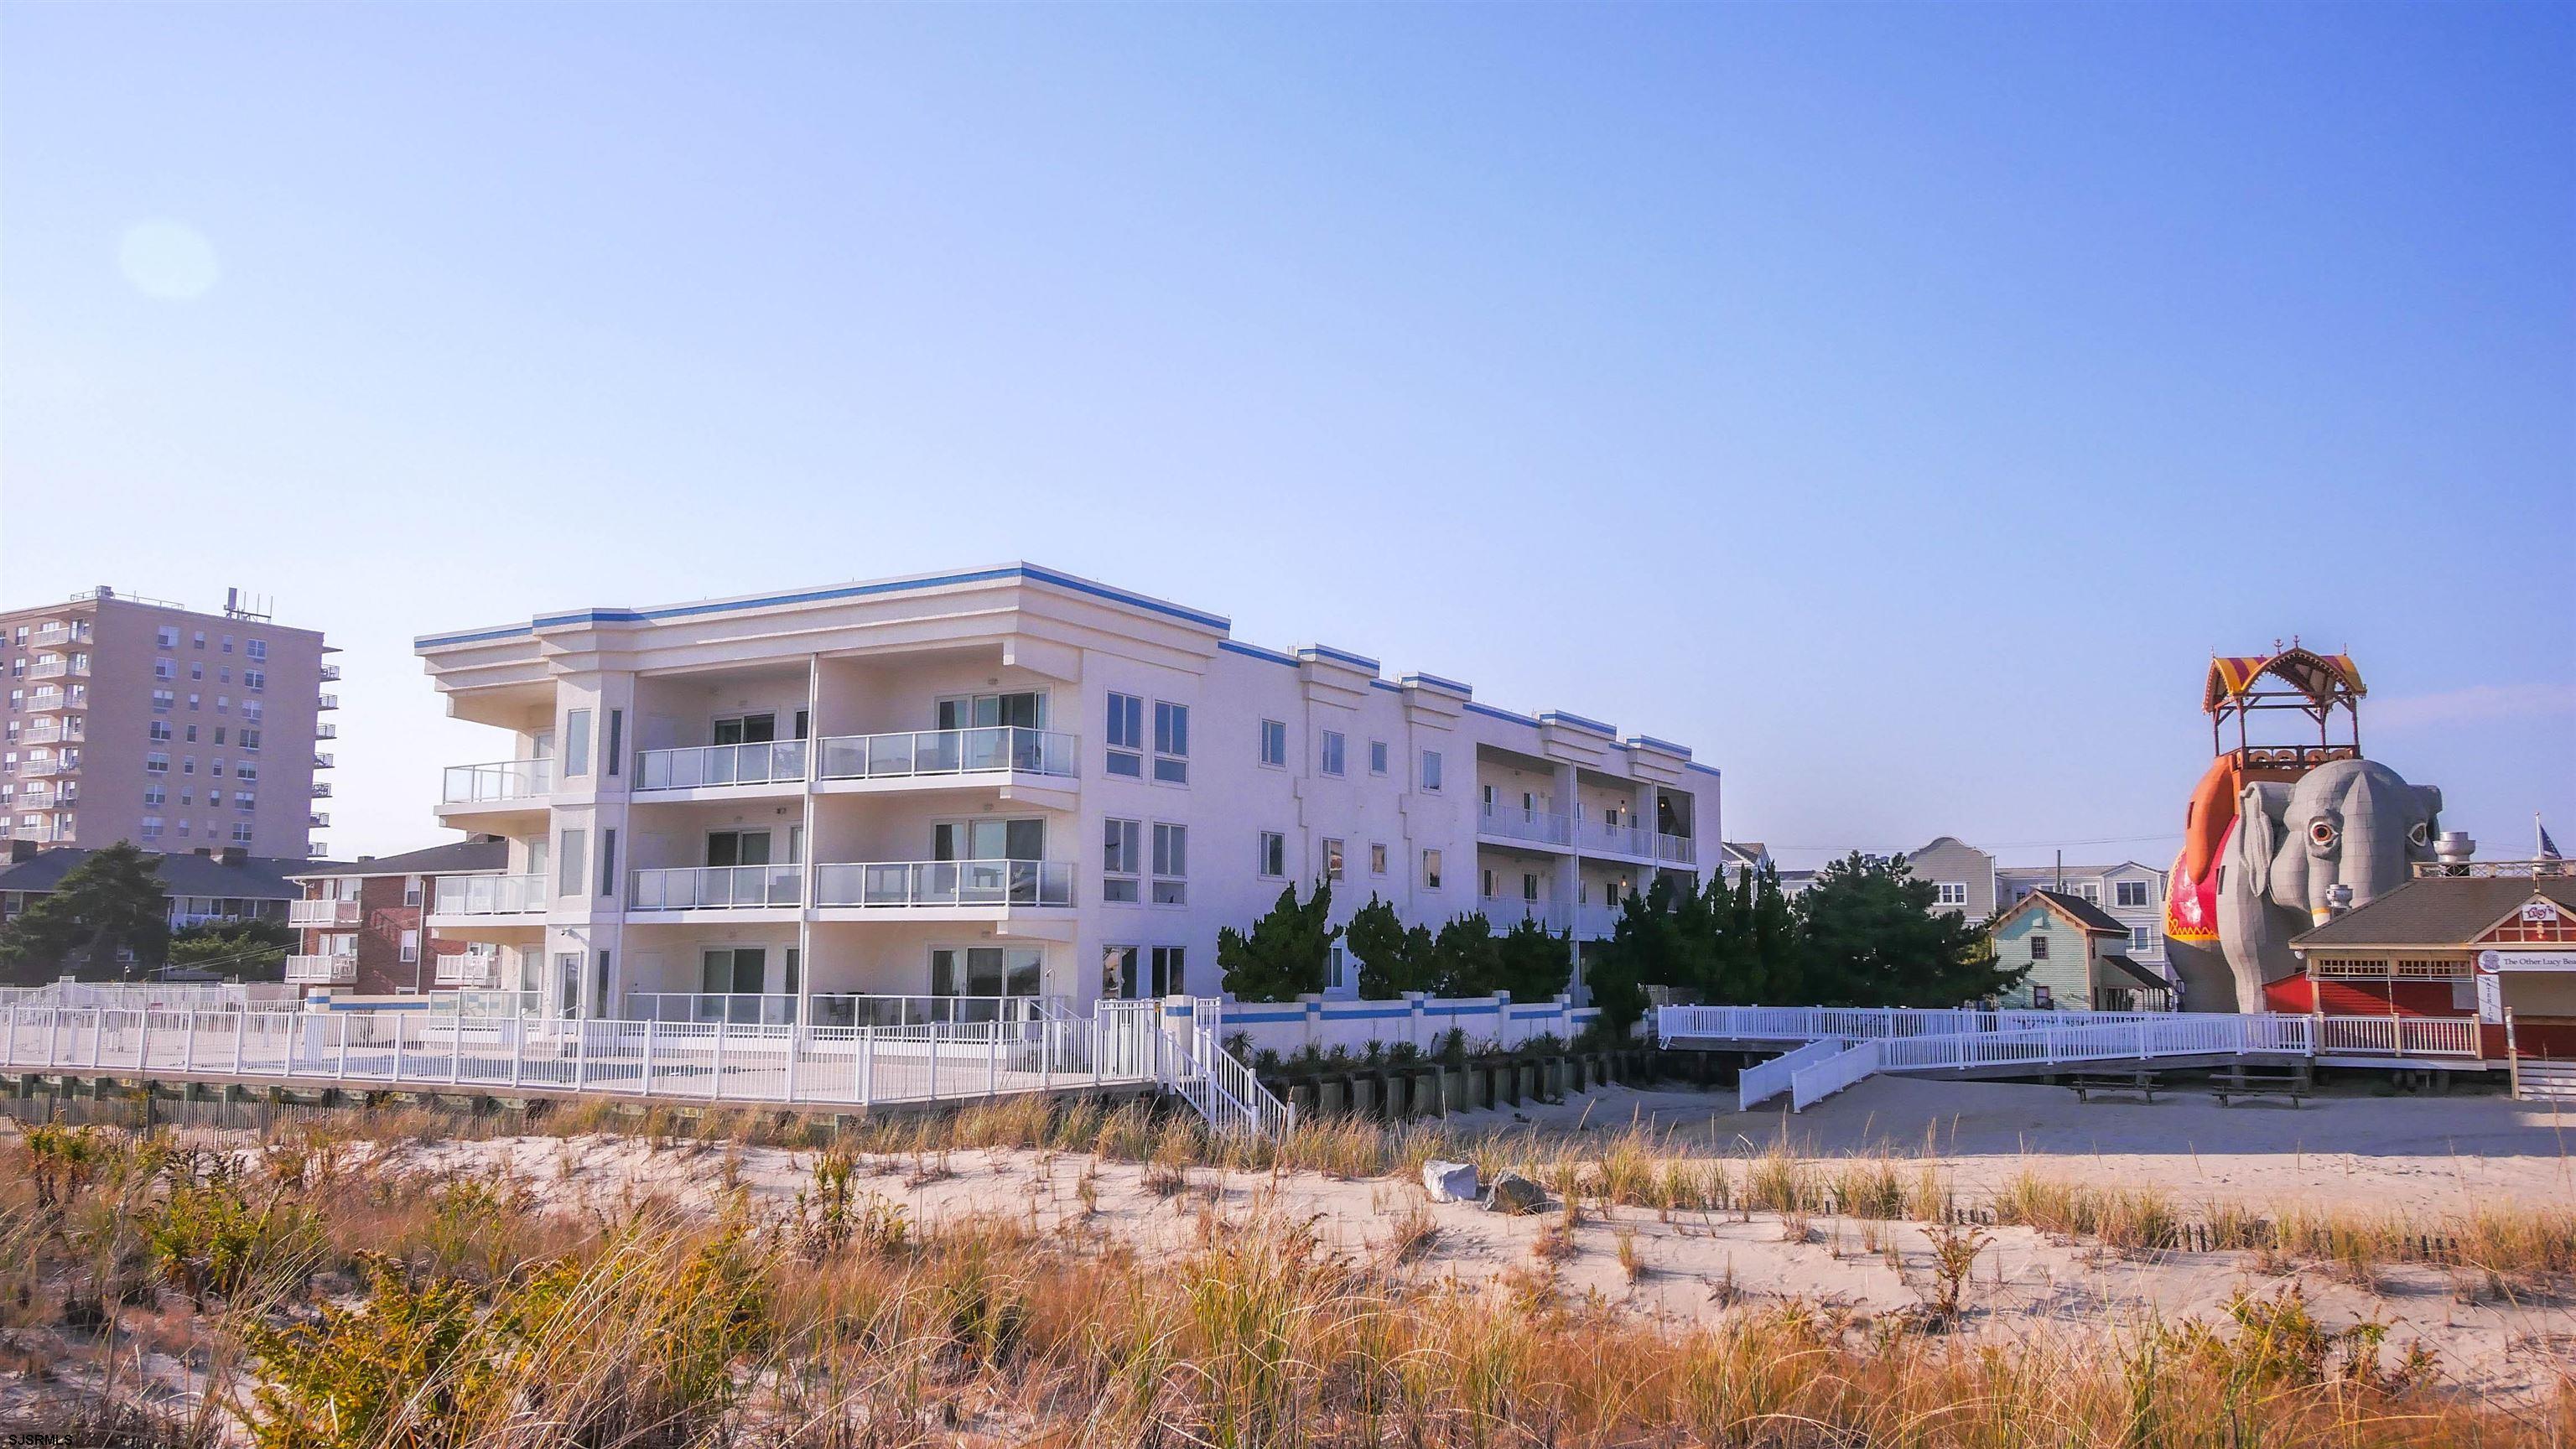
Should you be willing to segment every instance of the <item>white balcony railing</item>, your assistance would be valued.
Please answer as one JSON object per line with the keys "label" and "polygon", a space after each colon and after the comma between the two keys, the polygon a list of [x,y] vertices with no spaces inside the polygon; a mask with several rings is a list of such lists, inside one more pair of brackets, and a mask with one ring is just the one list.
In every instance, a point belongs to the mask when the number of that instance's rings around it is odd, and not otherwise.
{"label": "white balcony railing", "polygon": [[291,985],[328,985],[353,983],[356,979],[357,959],[354,954],[332,954],[328,955],[290,955],[285,958],[285,981]]}
{"label": "white balcony railing", "polygon": [[629,906],[638,910],[677,910],[796,907],[803,903],[804,871],[800,864],[692,867],[640,870],[634,874]]}
{"label": "white balcony railing", "polygon": [[338,709],[338,702],[335,694],[327,693],[317,695],[316,709],[326,711]]}
{"label": "white balcony railing", "polygon": [[358,926],[363,921],[363,905],[357,900],[305,899],[290,902],[287,923],[291,928],[329,929]]}
{"label": "white balcony railing", "polygon": [[333,786],[328,782],[317,782],[310,787],[311,798],[318,799],[330,798],[333,793]]}
{"label": "white balcony railing", "polygon": [[1582,821],[1577,832],[1577,847],[1588,853],[1650,858],[1654,856],[1655,840],[1654,833],[1641,827],[1627,824],[1612,824],[1595,818]]}
{"label": "white balcony railing", "polygon": [[1074,863],[1061,861],[979,860],[972,861],[835,863],[816,866],[817,906],[896,908],[980,906],[1069,907],[1074,903]]}
{"label": "white balcony railing", "polygon": [[334,768],[335,758],[333,753],[316,751],[313,756],[313,768],[318,769],[327,769]]}
{"label": "white balcony railing", "polygon": [[1655,843],[1655,855],[1659,861],[1690,866],[1696,863],[1696,841],[1690,837],[1662,834],[1657,836]]}
{"label": "white balcony railing", "polygon": [[547,796],[552,789],[552,761],[547,759],[527,759],[448,767],[444,771],[442,799],[446,804],[488,804],[537,799]]}
{"label": "white balcony railing", "polygon": [[1574,914],[1574,930],[1577,940],[1607,940],[1613,936],[1616,924],[1622,913],[1620,907],[1607,905],[1583,905],[1577,907]]}
{"label": "white balcony railing", "polygon": [[342,678],[341,666],[334,664],[326,664],[319,667],[319,679],[323,682],[336,682]]}
{"label": "white balcony railing", "polygon": [[336,739],[337,729],[335,722],[322,722],[315,725],[315,739],[324,740]]}
{"label": "white balcony railing", "polygon": [[833,737],[820,741],[818,778],[829,780],[928,776],[1005,771],[1067,777],[1077,774],[1078,742],[1074,735],[1016,727],[975,728]]}
{"label": "white balcony railing", "polygon": [[57,679],[71,676],[86,677],[91,672],[85,661],[55,659],[38,661],[28,670],[28,677],[36,679]]}
{"label": "white balcony railing", "polygon": [[85,642],[92,638],[89,625],[85,623],[46,625],[34,631],[30,640],[31,647],[44,648],[78,642]]}
{"label": "white balcony railing", "polygon": [[22,768],[25,775],[43,777],[77,772],[80,767],[78,758],[56,758],[29,760]]}
{"label": "white balcony railing", "polygon": [[499,977],[499,956],[485,951],[438,955],[435,959],[433,978],[436,985],[466,988],[489,988],[496,985]]}
{"label": "white balcony railing", "polygon": [[85,739],[85,728],[81,721],[66,721],[54,719],[31,721],[22,738],[25,743],[36,744],[66,741],[78,742]]}
{"label": "white balcony railing", "polygon": [[326,812],[310,812],[308,816],[308,824],[310,828],[328,828],[331,823],[331,816]]}
{"label": "white balcony railing", "polygon": [[1559,846],[1570,844],[1572,840],[1571,822],[1561,814],[1497,804],[1482,806],[1478,826],[1481,835]]}
{"label": "white balcony railing", "polygon": [[52,688],[38,689],[31,693],[27,707],[32,712],[54,712],[69,709],[83,709],[87,707],[86,687],[76,685],[66,691]]}
{"label": "white balcony railing", "polygon": [[788,740],[642,751],[638,758],[637,790],[686,789],[795,782],[805,779],[808,754],[807,741]]}
{"label": "white balcony railing", "polygon": [[546,877],[540,874],[447,877],[436,880],[431,913],[443,916],[495,916],[540,913],[546,910],[550,900]]}

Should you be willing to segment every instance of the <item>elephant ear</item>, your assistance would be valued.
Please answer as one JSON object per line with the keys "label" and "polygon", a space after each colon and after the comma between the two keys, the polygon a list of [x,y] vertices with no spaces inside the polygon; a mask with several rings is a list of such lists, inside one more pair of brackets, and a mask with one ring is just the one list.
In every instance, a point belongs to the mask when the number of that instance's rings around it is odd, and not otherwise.
{"label": "elephant ear", "polygon": [[2427,785],[2414,787],[2423,803],[2429,828],[2432,823],[2436,822],[2443,806],[2443,796],[2439,787]]}
{"label": "elephant ear", "polygon": [[2240,801],[2235,847],[2244,890],[2253,898],[2263,898],[2269,892],[2273,862],[2290,793],[2288,787],[2267,781],[2247,784]]}

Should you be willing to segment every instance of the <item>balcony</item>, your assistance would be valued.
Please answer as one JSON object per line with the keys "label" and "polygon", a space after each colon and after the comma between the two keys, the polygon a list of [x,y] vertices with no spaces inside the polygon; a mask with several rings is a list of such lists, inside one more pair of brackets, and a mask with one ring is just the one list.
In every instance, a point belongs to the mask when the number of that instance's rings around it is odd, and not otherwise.
{"label": "balcony", "polygon": [[290,955],[285,958],[285,981],[291,985],[337,985],[354,983],[357,972],[357,957],[353,954]]}
{"label": "balcony", "polygon": [[45,777],[76,773],[81,769],[78,757],[67,758],[56,757],[42,760],[29,760],[22,766],[23,773],[29,776]]}
{"label": "balcony", "polygon": [[336,723],[330,722],[316,723],[315,730],[315,739],[320,740],[327,740],[336,739],[337,732]]}
{"label": "balcony", "polygon": [[317,782],[310,786],[311,798],[316,799],[330,798],[333,792],[332,785],[327,782]]}
{"label": "balcony", "polygon": [[1553,847],[1563,847],[1571,844],[1573,836],[1569,820],[1565,815],[1489,803],[1481,808],[1478,823],[1478,835]]}
{"label": "balcony", "polygon": [[552,760],[530,759],[447,767],[443,774],[442,802],[447,805],[487,805],[540,801],[552,791]]}
{"label": "balcony", "polygon": [[443,877],[436,881],[431,914],[436,916],[483,917],[542,914],[550,903],[545,876],[537,874]]}
{"label": "balcony", "polygon": [[317,710],[326,711],[337,710],[338,702],[335,694],[324,693],[317,696],[316,706]]}
{"label": "balcony", "polygon": [[640,791],[683,790],[803,783],[809,754],[806,740],[788,740],[642,751],[639,755],[635,789]]}
{"label": "balcony", "polygon": [[818,778],[827,781],[902,779],[988,773],[1018,773],[1070,778],[1076,775],[1079,757],[1078,740],[1074,735],[1017,727],[983,727],[975,728],[833,737],[820,740]]}
{"label": "balcony", "polygon": [[30,785],[18,797],[18,804],[24,808],[40,810],[52,808],[57,802],[58,797],[51,788],[40,785]]}
{"label": "balcony", "polygon": [[329,769],[334,767],[335,762],[334,754],[316,751],[313,756],[313,769]]}
{"label": "balcony", "polygon": [[34,631],[30,640],[31,647],[42,648],[88,642],[92,636],[88,622],[48,624]]}
{"label": "balcony", "polygon": [[357,900],[306,899],[289,902],[287,924],[294,929],[331,929],[356,927],[363,922],[363,905]]}
{"label": "balcony", "polygon": [[434,984],[448,987],[487,989],[495,986],[499,979],[500,964],[498,954],[490,952],[469,951],[455,954],[443,954],[436,957],[433,975]]}
{"label": "balcony", "polygon": [[1655,833],[1641,827],[1587,819],[1581,823],[1576,835],[1577,848],[1588,854],[1621,856],[1648,859],[1654,858]]}
{"label": "balcony", "polygon": [[1668,864],[1696,865],[1696,842],[1690,837],[1665,834],[1657,836],[1655,843],[1655,858]]}
{"label": "balcony", "polygon": [[335,664],[326,664],[319,667],[319,679],[323,682],[335,682],[341,679],[341,667]]}
{"label": "balcony", "polygon": [[22,737],[23,743],[40,744],[58,742],[82,742],[85,738],[85,722],[78,720],[45,719],[31,722]]}
{"label": "balcony", "polygon": [[762,865],[687,867],[635,871],[629,908],[642,911],[796,908],[803,905],[804,870],[800,863]]}
{"label": "balcony", "polygon": [[330,827],[332,817],[326,812],[317,812],[308,813],[308,824],[309,828],[321,829]]}
{"label": "balcony", "polygon": [[91,673],[87,661],[75,660],[50,659],[37,661],[28,671],[28,677],[35,679],[55,679],[69,677],[86,677]]}
{"label": "balcony", "polygon": [[31,713],[54,713],[70,709],[87,709],[86,686],[75,685],[68,690],[42,689],[31,693],[27,707]]}
{"label": "balcony", "polygon": [[980,860],[972,861],[837,863],[816,867],[816,906],[903,909],[952,907],[1071,907],[1074,903],[1074,863],[1065,861]]}

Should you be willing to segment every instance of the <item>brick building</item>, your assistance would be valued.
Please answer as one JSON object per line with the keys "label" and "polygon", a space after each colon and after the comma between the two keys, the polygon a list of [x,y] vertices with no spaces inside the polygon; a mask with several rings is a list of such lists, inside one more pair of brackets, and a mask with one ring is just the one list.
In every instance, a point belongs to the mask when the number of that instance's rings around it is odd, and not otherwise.
{"label": "brick building", "polygon": [[437,939],[424,918],[442,880],[501,875],[508,857],[506,841],[470,840],[388,856],[309,866],[291,875],[304,894],[289,907],[288,921],[300,934],[297,952],[287,959],[286,980],[292,985],[356,996],[424,994],[432,991],[489,988],[500,984],[493,948]]}

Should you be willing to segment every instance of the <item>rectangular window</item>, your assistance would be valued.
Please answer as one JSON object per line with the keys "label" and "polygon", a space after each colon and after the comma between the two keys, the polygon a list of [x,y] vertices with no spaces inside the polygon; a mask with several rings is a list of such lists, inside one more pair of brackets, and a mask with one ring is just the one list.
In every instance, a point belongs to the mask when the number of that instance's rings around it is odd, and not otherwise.
{"label": "rectangular window", "polygon": [[1440,752],[1427,750],[1421,753],[1420,789],[1427,792],[1439,792],[1442,788],[1442,758]]}
{"label": "rectangular window", "polygon": [[1140,899],[1142,824],[1135,820],[1104,819],[1102,900],[1114,903],[1134,903]]}
{"label": "rectangular window", "polygon": [[2150,891],[2148,881],[2123,881],[2115,882],[2115,902],[2117,906],[2128,908],[2142,908],[2150,905]]}
{"label": "rectangular window", "polygon": [[573,709],[566,712],[561,772],[564,777],[582,777],[589,775],[591,742],[590,735],[591,711],[587,709]]}
{"label": "rectangular window", "polygon": [[175,704],[175,692],[167,690],[153,690],[151,697],[151,706],[154,711],[165,713],[172,711]]}
{"label": "rectangular window", "polygon": [[2029,952],[2032,960],[2037,961],[2050,959],[2050,939],[2047,935],[2035,932],[2029,938]]}
{"label": "rectangular window", "polygon": [[401,932],[400,961],[412,964],[420,959],[420,932],[415,929],[408,929]]}
{"label": "rectangular window", "polygon": [[2157,929],[2149,926],[2133,926],[2130,935],[2130,955],[2135,956],[2153,956],[2159,949],[2160,944]]}
{"label": "rectangular window", "polygon": [[232,827],[231,838],[233,843],[247,845],[253,840],[253,826],[246,822],[238,822]]}
{"label": "rectangular window", "polygon": [[407,877],[405,881],[403,903],[407,907],[415,908],[423,904],[424,886],[423,878],[415,875]]}
{"label": "rectangular window", "polygon": [[1186,899],[1187,852],[1187,827],[1183,825],[1158,823],[1153,826],[1152,843],[1152,902],[1159,905],[1182,905]]}
{"label": "rectangular window", "polygon": [[1259,763],[1265,767],[1284,768],[1286,753],[1286,724],[1280,720],[1262,719],[1259,725]]}
{"label": "rectangular window", "polygon": [[1105,768],[1109,774],[1137,778],[1142,777],[1142,697],[1113,692],[1107,695],[1107,715],[1105,736],[1107,745]]}
{"label": "rectangular window", "polygon": [[143,803],[149,807],[160,807],[166,803],[167,795],[166,791],[162,786],[154,785],[147,787],[143,793]]}
{"label": "rectangular window", "polygon": [[1323,841],[1323,880],[1328,883],[1339,883],[1344,878],[1344,841],[1328,838]]}
{"label": "rectangular window", "polygon": [[250,658],[264,661],[267,657],[267,642],[259,639],[253,639],[246,642],[245,649],[245,654]]}
{"label": "rectangular window", "polygon": [[1177,946],[1158,946],[1151,949],[1151,982],[1156,996],[1186,995],[1188,991],[1184,966],[1184,948]]}
{"label": "rectangular window", "polygon": [[613,897],[616,893],[617,867],[616,858],[618,834],[615,828],[605,828],[602,832],[600,857],[599,894]]}
{"label": "rectangular window", "polygon": [[265,670],[245,669],[242,681],[245,687],[254,690],[263,690],[265,686]]}
{"label": "rectangular window", "polygon": [[1936,882],[1936,905],[1946,907],[1965,907],[1968,902],[1968,889],[1965,882]]}
{"label": "rectangular window", "polygon": [[1480,870],[1480,897],[1489,900],[1497,898],[1497,873],[1492,867],[1485,867]]}
{"label": "rectangular window", "polygon": [[1389,849],[1384,843],[1372,842],[1369,848],[1370,869],[1373,876],[1385,876],[1388,872]]}
{"label": "rectangular window", "polygon": [[1266,878],[1279,878],[1285,875],[1285,835],[1279,832],[1263,831],[1258,834],[1256,873]]}
{"label": "rectangular window", "polygon": [[1104,947],[1100,995],[1104,999],[1139,999],[1138,967],[1142,949],[1137,945],[1112,945]]}
{"label": "rectangular window", "polygon": [[1328,948],[1328,989],[1335,990],[1347,989],[1348,984],[1348,956],[1344,946],[1337,943]]}
{"label": "rectangular window", "polygon": [[1389,748],[1387,742],[1373,739],[1370,743],[1370,774],[1381,777],[1388,773],[1389,765]]}
{"label": "rectangular window", "polygon": [[153,677],[158,680],[169,681],[175,679],[175,661],[166,657],[156,659]]}
{"label": "rectangular window", "polygon": [[1442,855],[1440,849],[1427,848],[1422,851],[1421,859],[1423,888],[1427,890],[1438,890],[1442,888]]}
{"label": "rectangular window", "polygon": [[1522,877],[1522,898],[1524,902],[1535,902],[1539,897],[1539,879],[1534,873],[1524,873]]}
{"label": "rectangular window", "polygon": [[166,774],[170,767],[170,757],[167,753],[155,752],[146,755],[145,768],[148,773]]}
{"label": "rectangular window", "polygon": [[156,640],[160,648],[176,648],[178,643],[180,631],[174,626],[162,626],[157,630]]}
{"label": "rectangular window", "polygon": [[1155,701],[1155,746],[1154,779],[1160,782],[1186,784],[1188,777],[1187,765],[1189,712],[1187,706],[1164,701]]}
{"label": "rectangular window", "polygon": [[1324,776],[1339,777],[1345,775],[1345,737],[1340,731],[1321,731],[1319,767]]}
{"label": "rectangular window", "polygon": [[256,762],[236,761],[234,767],[234,772],[237,779],[245,781],[256,781],[258,773],[258,768]]}
{"label": "rectangular window", "polygon": [[261,743],[261,730],[245,727],[239,733],[239,743],[242,748],[255,750],[259,748]]}
{"label": "rectangular window", "polygon": [[[164,831],[165,822],[161,817],[148,815],[142,818],[141,827],[141,836],[147,840],[160,838]],[[26,824],[37,824],[42,817],[30,816],[26,818]]]}
{"label": "rectangular window", "polygon": [[172,738],[172,727],[167,721],[154,720],[149,723],[148,732],[149,739],[155,742],[169,742]]}
{"label": "rectangular window", "polygon": [[558,894],[569,896],[582,894],[585,888],[587,831],[579,828],[567,828],[560,831]]}
{"label": "rectangular window", "polygon": [[2044,984],[2034,984],[2032,989],[2034,1006],[2043,1010],[2053,1009],[2054,1005],[2052,989]]}
{"label": "rectangular window", "polygon": [[606,776],[613,778],[619,776],[622,744],[623,709],[610,709],[607,715],[607,731],[604,752],[603,771]]}

